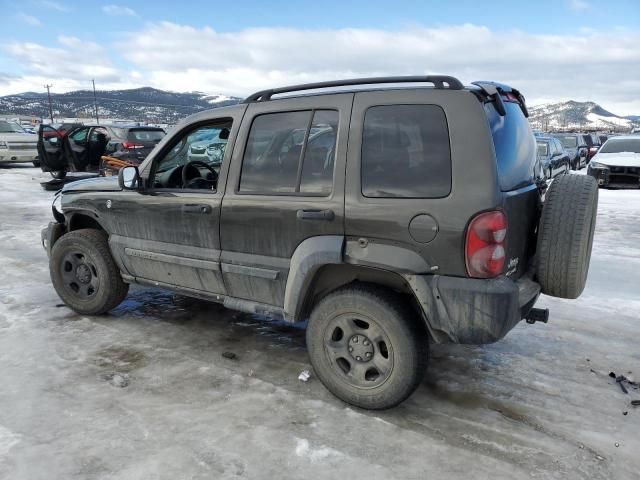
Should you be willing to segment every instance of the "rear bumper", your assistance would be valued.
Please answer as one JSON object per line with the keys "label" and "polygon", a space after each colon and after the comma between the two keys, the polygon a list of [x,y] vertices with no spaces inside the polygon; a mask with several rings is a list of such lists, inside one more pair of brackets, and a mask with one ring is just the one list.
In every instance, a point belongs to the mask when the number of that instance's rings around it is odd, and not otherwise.
{"label": "rear bumper", "polygon": [[525,317],[540,295],[540,287],[528,274],[515,281],[507,277],[486,280],[433,275],[429,276],[405,275],[424,311],[429,332],[436,343],[482,344],[492,343],[502,338]]}

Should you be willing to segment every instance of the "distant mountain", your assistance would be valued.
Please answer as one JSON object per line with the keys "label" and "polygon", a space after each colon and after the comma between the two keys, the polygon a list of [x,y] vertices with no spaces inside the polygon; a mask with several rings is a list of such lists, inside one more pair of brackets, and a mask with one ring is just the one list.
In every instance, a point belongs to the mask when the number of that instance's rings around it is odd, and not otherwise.
{"label": "distant mountain", "polygon": [[635,127],[640,127],[640,116],[632,116],[624,117],[613,114],[594,102],[586,102],[569,101],[529,107],[529,119],[533,127],[543,130],[592,130],[607,131],[611,130],[621,132],[629,131]]}
{"label": "distant mountain", "polygon": [[[149,87],[125,90],[96,91],[99,117],[172,124],[193,113],[206,109],[238,103],[242,99],[220,95],[210,95],[200,92],[180,93],[160,90]],[[0,97],[0,115],[17,115],[49,118],[49,109],[47,93],[26,92],[24,93]],[[81,90],[59,94],[51,94],[54,116],[70,118],[92,118],[94,114],[94,102],[93,91]]]}

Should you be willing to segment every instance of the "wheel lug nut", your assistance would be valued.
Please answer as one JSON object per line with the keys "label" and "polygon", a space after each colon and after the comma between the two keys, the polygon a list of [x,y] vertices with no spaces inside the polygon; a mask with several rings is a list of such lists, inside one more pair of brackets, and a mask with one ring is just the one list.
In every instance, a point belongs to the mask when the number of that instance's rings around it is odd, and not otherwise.
{"label": "wheel lug nut", "polygon": [[369,345],[369,341],[365,340],[363,343],[363,345],[367,346]]}
{"label": "wheel lug nut", "polygon": [[358,343],[358,337],[354,337],[353,339],[353,343]]}
{"label": "wheel lug nut", "polygon": [[366,354],[365,354],[367,358],[371,358],[372,355],[371,352],[366,352]]}
{"label": "wheel lug nut", "polygon": [[356,356],[356,360],[360,361],[363,359],[359,356]]}
{"label": "wheel lug nut", "polygon": [[353,347],[349,347],[348,350],[349,352],[353,352]]}

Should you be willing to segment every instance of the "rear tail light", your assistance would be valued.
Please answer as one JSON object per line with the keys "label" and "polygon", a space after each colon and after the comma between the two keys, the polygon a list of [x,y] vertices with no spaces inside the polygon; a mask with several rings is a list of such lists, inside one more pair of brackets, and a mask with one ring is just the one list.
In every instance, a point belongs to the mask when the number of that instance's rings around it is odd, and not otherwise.
{"label": "rear tail light", "polygon": [[478,214],[470,223],[467,230],[465,249],[465,257],[467,272],[471,277],[480,278],[490,278],[498,276],[503,270],[505,263],[505,246],[507,230],[507,219],[502,211],[492,211]]}
{"label": "rear tail light", "polygon": [[135,149],[144,148],[144,145],[142,144],[137,143],[133,142],[125,141],[122,144],[122,146],[126,149]]}

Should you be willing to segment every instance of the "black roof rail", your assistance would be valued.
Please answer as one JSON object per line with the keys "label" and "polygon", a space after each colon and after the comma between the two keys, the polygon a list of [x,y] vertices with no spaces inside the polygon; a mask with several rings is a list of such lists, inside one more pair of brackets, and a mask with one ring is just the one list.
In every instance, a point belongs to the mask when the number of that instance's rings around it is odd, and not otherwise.
{"label": "black roof rail", "polygon": [[361,78],[303,84],[285,87],[276,88],[259,91],[247,97],[242,103],[248,103],[271,100],[272,95],[298,91],[309,90],[355,85],[383,84],[396,83],[432,83],[438,89],[463,90],[464,86],[457,78],[445,75],[429,75],[427,76],[398,76]]}

